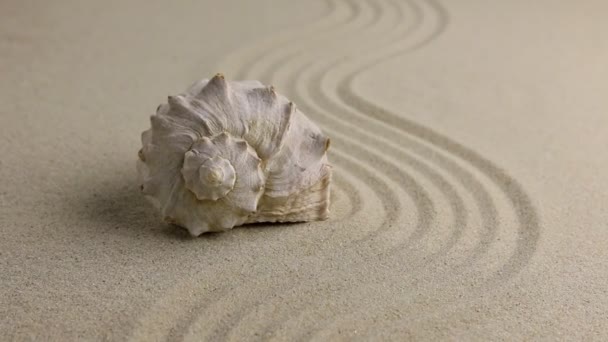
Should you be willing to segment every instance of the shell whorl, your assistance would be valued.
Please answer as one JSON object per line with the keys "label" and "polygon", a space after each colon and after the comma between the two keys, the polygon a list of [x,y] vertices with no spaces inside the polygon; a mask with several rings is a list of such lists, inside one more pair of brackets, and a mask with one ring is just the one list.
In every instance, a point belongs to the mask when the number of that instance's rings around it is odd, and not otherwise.
{"label": "shell whorl", "polygon": [[183,166],[181,172],[184,178],[186,188],[194,194],[198,200],[210,200],[215,201],[224,197],[232,204],[245,211],[252,212],[256,210],[258,201],[262,191],[265,179],[261,164],[261,160],[250,146],[244,140],[232,137],[225,132],[210,138],[203,137],[194,143],[191,148],[185,154]]}
{"label": "shell whorl", "polygon": [[166,221],[185,227],[194,235],[210,231],[222,231],[248,222],[305,221],[325,219],[328,213],[331,172],[326,153],[329,140],[295,105],[271,86],[267,87],[256,81],[228,81],[219,73],[213,79],[196,82],[184,93],[168,97],[168,104],[161,104],[151,119],[151,128],[142,134],[143,146],[139,153],[138,168],[142,191],[157,207]]}
{"label": "shell whorl", "polygon": [[207,158],[200,158],[199,154],[192,151],[187,151],[185,158],[184,166],[181,171],[183,175],[188,189],[194,193],[199,200],[216,200],[223,197],[233,189],[236,179],[236,172],[230,161],[218,156]]}

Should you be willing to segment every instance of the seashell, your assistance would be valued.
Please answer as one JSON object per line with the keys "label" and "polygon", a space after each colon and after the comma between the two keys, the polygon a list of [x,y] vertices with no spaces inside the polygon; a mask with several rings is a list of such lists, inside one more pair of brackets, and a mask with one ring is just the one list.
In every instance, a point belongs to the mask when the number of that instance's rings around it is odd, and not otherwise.
{"label": "seashell", "polygon": [[222,231],[244,224],[258,222],[299,222],[327,219],[329,212],[329,193],[331,178],[331,167],[326,159],[330,140],[293,103],[270,87],[266,87],[257,81],[227,81],[220,73],[210,80],[202,80],[193,84],[185,93],[168,97],[168,104],[161,104],[151,119],[151,128],[142,133],[142,148],[139,152],[137,166],[142,192],[157,208],[166,222],[185,227],[194,237],[206,232]]}

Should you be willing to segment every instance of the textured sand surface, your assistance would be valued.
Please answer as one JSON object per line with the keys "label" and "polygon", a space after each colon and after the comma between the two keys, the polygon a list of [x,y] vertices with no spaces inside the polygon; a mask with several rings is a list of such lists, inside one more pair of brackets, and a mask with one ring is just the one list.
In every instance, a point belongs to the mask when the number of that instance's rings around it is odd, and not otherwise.
{"label": "textured sand surface", "polygon": [[[34,1],[8,0],[0,6],[0,340],[291,340],[437,340],[608,340],[608,23],[606,2],[384,0],[266,1]],[[184,231],[164,224],[138,192],[134,168],[140,137],[157,105],[192,82],[220,71],[231,79],[258,79],[288,96],[333,139],[330,158],[334,166],[332,217],[329,221],[287,225],[255,225],[193,239]]]}

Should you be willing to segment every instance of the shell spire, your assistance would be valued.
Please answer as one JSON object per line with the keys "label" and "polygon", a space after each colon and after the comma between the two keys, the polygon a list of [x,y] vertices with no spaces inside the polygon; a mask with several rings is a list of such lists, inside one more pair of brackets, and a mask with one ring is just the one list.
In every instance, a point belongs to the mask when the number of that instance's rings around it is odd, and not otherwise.
{"label": "shell spire", "polygon": [[211,78],[207,84],[201,91],[198,96],[204,98],[208,92],[214,92],[218,95],[222,95],[227,96],[229,92],[229,87],[228,83],[225,78],[225,77],[222,73],[218,73],[213,77]]}
{"label": "shell spire", "polygon": [[222,74],[216,74],[213,78],[196,82],[184,93],[168,97],[168,105],[160,105],[156,114],[151,117],[152,128],[142,134],[142,147],[138,153],[137,163],[142,192],[159,210],[163,219],[167,222],[186,227],[194,237],[206,232],[227,230],[239,225],[255,222],[295,222],[327,219],[329,212],[329,192],[331,180],[331,168],[327,159],[329,139],[289,100],[276,92],[274,86],[265,86],[256,81],[227,81]]}
{"label": "shell spire", "polygon": [[168,103],[171,108],[179,109],[184,110],[188,110],[189,104],[184,97],[180,95],[175,95],[177,96],[168,96]]}

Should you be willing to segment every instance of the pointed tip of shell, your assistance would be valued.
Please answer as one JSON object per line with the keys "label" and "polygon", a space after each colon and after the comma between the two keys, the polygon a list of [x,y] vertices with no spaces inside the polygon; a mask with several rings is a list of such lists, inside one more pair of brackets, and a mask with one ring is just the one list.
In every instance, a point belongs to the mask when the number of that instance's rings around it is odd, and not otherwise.
{"label": "pointed tip of shell", "polygon": [[204,97],[208,94],[209,91],[214,92],[217,96],[217,94],[221,94],[223,96],[228,96],[228,91],[229,87],[228,82],[225,77],[222,73],[218,73],[213,77],[209,81],[199,92],[196,96],[199,98]]}
{"label": "pointed tip of shell", "polygon": [[283,128],[283,134],[284,136],[289,129],[291,125],[292,117],[296,110],[296,106],[293,102],[289,102],[286,109],[285,114],[285,125]]}
{"label": "pointed tip of shell", "polygon": [[209,84],[213,84],[223,86],[221,87],[225,88],[228,86],[228,82],[227,82],[225,77],[224,74],[220,73],[217,73],[209,82]]}
{"label": "pointed tip of shell", "polygon": [[186,109],[188,108],[188,104],[184,96],[180,95],[174,95],[176,96],[169,95],[167,98],[170,108],[181,108]]}

